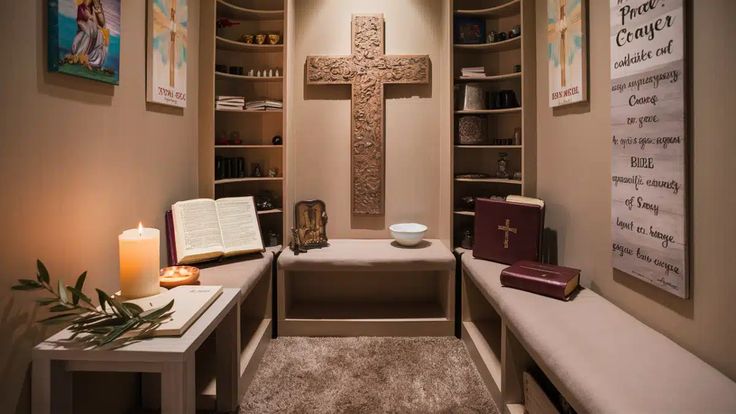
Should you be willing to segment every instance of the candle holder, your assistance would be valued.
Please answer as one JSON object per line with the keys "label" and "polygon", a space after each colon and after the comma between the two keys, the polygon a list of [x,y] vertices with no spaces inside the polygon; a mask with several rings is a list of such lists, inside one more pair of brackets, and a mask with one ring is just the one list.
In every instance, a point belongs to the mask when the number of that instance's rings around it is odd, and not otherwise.
{"label": "candle holder", "polygon": [[159,282],[161,287],[167,288],[171,288],[183,285],[190,285],[199,284],[198,280],[200,272],[198,268],[191,266],[171,266],[160,269],[159,276]]}

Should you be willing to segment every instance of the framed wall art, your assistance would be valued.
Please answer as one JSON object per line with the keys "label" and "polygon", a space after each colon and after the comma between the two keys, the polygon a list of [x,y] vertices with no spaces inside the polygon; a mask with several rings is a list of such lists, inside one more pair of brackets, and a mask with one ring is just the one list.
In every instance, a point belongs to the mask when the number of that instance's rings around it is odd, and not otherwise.
{"label": "framed wall art", "polygon": [[160,104],[184,108],[187,101],[187,55],[188,13],[187,0],[148,0],[147,39],[147,101]]}
{"label": "framed wall art", "polygon": [[119,84],[121,29],[121,0],[48,0],[48,68],[50,72],[58,72],[115,85]]}
{"label": "framed wall art", "polygon": [[547,0],[548,65],[549,79],[549,107],[555,107],[580,102],[587,101],[587,54],[586,31],[586,8],[585,0]]}

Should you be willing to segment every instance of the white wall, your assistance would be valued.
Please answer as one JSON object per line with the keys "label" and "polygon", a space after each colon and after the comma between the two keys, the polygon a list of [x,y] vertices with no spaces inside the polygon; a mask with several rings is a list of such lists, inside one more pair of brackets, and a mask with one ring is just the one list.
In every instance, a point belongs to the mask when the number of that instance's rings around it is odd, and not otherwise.
{"label": "white wall", "polygon": [[9,288],[18,277],[33,277],[37,257],[45,262],[53,277],[71,281],[84,270],[88,271],[87,286],[113,291],[118,288],[117,235],[124,229],[134,227],[141,219],[145,225],[164,229],[163,214],[172,202],[197,195],[197,77],[199,6],[197,1],[189,1],[189,60],[188,86],[189,106],[184,111],[147,105],[145,101],[145,1],[122,1],[122,29],[120,85],[116,87],[46,71],[45,1],[4,1],[0,3],[0,49],[5,57],[0,69],[0,275],[0,373],[3,385],[0,395],[0,412],[26,411],[30,396],[22,394],[22,385],[27,381],[31,347],[51,332],[31,322],[42,314],[34,306],[31,294],[11,294]]}

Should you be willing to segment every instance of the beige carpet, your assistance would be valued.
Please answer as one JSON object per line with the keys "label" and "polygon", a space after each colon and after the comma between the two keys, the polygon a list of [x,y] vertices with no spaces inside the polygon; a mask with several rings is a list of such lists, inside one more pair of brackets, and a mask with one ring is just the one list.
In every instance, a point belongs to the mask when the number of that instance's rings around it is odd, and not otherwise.
{"label": "beige carpet", "polygon": [[461,341],[455,338],[324,338],[282,337],[271,341],[253,381],[241,403],[241,413],[488,413],[498,413],[497,409]]}

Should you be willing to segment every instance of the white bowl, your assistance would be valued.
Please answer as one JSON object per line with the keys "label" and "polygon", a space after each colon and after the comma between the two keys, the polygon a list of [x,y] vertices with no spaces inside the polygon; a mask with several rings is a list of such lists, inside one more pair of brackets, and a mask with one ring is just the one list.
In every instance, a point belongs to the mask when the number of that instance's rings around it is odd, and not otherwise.
{"label": "white bowl", "polygon": [[395,241],[401,245],[410,247],[419,244],[423,239],[428,228],[425,225],[416,223],[397,223],[399,224],[394,224],[389,227],[391,234]]}

